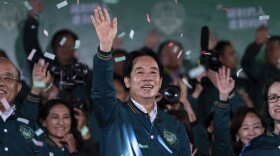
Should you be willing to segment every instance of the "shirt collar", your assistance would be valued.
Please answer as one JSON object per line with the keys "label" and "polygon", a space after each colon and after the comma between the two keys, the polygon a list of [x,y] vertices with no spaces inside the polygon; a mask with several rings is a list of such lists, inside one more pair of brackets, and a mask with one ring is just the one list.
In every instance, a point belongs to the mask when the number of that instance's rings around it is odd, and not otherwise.
{"label": "shirt collar", "polygon": [[16,109],[14,104],[10,109],[0,115],[4,122],[15,112]]}
{"label": "shirt collar", "polygon": [[[154,102],[154,106],[153,110],[149,113],[150,120],[152,123],[155,119],[157,115],[157,104],[158,103]],[[142,105],[131,98],[132,101],[136,107],[140,110],[145,113],[147,113],[147,111]]]}

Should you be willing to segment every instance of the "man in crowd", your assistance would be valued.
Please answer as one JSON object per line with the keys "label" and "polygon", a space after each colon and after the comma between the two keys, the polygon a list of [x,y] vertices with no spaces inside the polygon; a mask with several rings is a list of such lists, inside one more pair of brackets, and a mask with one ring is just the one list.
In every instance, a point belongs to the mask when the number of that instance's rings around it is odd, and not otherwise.
{"label": "man in crowd", "polygon": [[124,63],[124,81],[126,86],[129,90],[130,99],[125,103],[118,101],[116,97],[116,91],[113,82],[113,71],[112,44],[117,32],[117,20],[115,17],[111,23],[109,15],[106,9],[98,8],[94,10],[95,16],[91,16],[92,22],[96,30],[100,43],[97,54],[94,59],[94,69],[92,91],[92,98],[94,103],[98,121],[103,133],[103,141],[101,145],[101,155],[177,155],[190,156],[190,151],[189,140],[186,131],[181,123],[158,109],[155,101],[155,97],[161,85],[163,68],[156,54],[143,51],[135,51],[130,53],[127,57]]}

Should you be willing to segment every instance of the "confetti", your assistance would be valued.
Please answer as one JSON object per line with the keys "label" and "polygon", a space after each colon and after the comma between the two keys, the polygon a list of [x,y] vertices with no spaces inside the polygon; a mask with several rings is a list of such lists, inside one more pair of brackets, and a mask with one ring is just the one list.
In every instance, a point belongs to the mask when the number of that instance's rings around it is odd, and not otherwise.
{"label": "confetti", "polygon": [[45,86],[45,82],[34,81],[33,84],[34,87],[43,88],[45,88],[46,84]]}
{"label": "confetti", "polygon": [[79,0],[77,0],[77,4],[79,4]]}
{"label": "confetti", "polygon": [[8,2],[3,2],[4,4],[8,4]]}
{"label": "confetti", "polygon": [[36,51],[36,49],[32,49],[32,50],[29,55],[27,59],[30,61],[31,61]]}
{"label": "confetti", "polygon": [[205,67],[202,65],[200,65],[196,67],[191,69],[192,70],[189,70],[188,74],[191,79],[192,79],[196,78],[206,71]]}
{"label": "confetti", "polygon": [[243,68],[242,68],[238,70],[236,74],[237,74],[237,76],[238,78],[241,72],[242,72]]}
{"label": "confetti", "polygon": [[186,55],[190,55],[191,53],[190,49],[189,51],[188,49],[186,52]]}
{"label": "confetti", "polygon": [[64,36],[59,43],[61,47],[62,46],[63,46],[67,40],[66,36],[65,38]]}
{"label": "confetti", "polygon": [[176,5],[177,4],[177,0],[175,0]]}
{"label": "confetti", "polygon": [[129,35],[132,40],[134,36],[134,30],[132,28]]}
{"label": "confetti", "polygon": [[40,128],[35,131],[36,136],[41,136],[39,135],[43,134],[43,130]]}
{"label": "confetti", "polygon": [[49,152],[49,156],[53,156],[55,155],[51,152]]}
{"label": "confetti", "polygon": [[77,50],[76,52],[75,50],[74,55],[76,58],[80,56],[80,54]]}
{"label": "confetti", "polygon": [[32,10],[32,6],[30,5],[28,1],[24,1],[23,3],[25,7],[29,10]]}
{"label": "confetti", "polygon": [[126,34],[127,33],[123,32],[121,33],[116,37],[120,38],[124,37]]}
{"label": "confetti", "polygon": [[263,16],[259,16],[259,20],[269,20],[269,15],[261,15]]}
{"label": "confetti", "polygon": [[180,57],[183,50],[181,50],[177,57],[177,59]]}
{"label": "confetti", "polygon": [[124,56],[120,57],[116,57],[115,59],[115,62],[120,62],[125,60],[127,58]]}
{"label": "confetti", "polygon": [[149,24],[150,22],[150,18],[148,14],[147,15],[147,20]]}
{"label": "confetti", "polygon": [[41,66],[44,66],[45,62],[45,60],[44,59],[40,59],[39,62]]}
{"label": "confetti", "polygon": [[36,27],[37,26],[33,25],[32,24],[31,29],[35,29]]}
{"label": "confetti", "polygon": [[47,37],[48,35],[48,31],[44,29],[44,33]]}
{"label": "confetti", "polygon": [[44,57],[46,57],[52,60],[56,59],[55,58],[55,55],[51,54],[52,53],[45,52],[44,55]]}
{"label": "confetti", "polygon": [[229,12],[231,10],[227,8],[223,8],[221,9],[227,12]]}
{"label": "confetti", "polygon": [[182,79],[182,80],[185,85],[187,85],[191,90],[193,88],[185,78]]}
{"label": "confetti", "polygon": [[178,49],[178,46],[174,46],[173,49],[173,53],[176,53]]}
{"label": "confetti", "polygon": [[83,137],[88,134],[89,130],[90,129],[86,126],[84,126],[81,131],[81,134]]}
{"label": "confetti", "polygon": [[80,47],[80,42],[81,44],[80,40],[76,40],[75,43],[75,44],[74,48],[77,49]]}
{"label": "confetti", "polygon": [[182,38],[183,37],[183,33],[181,33],[180,37]]}
{"label": "confetti", "polygon": [[17,120],[17,121],[27,124],[29,123],[29,120],[22,118],[18,117]]}
{"label": "confetti", "polygon": [[39,141],[34,138],[32,138],[32,142],[37,146],[43,147],[44,145],[45,144],[41,141]]}
{"label": "confetti", "polygon": [[6,111],[10,109],[11,107],[6,98],[2,98],[4,99],[1,99],[1,102],[4,107]]}
{"label": "confetti", "polygon": [[66,0],[62,2],[61,1],[58,5],[57,3],[57,8],[59,9],[69,4],[67,2]]}

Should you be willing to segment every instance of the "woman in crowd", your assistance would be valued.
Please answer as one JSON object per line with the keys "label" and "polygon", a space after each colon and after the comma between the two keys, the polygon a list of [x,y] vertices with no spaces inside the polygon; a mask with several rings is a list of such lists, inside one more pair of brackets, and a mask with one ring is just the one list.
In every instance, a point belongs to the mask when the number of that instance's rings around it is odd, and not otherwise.
{"label": "woman in crowd", "polygon": [[267,155],[272,156],[276,156],[280,154],[279,148],[280,142],[279,143],[280,122],[280,100],[279,102],[280,94],[280,76],[278,75],[267,82],[264,90],[264,94],[265,108],[269,115],[272,119],[274,123],[275,124],[271,127],[272,129],[269,128],[266,133],[254,139],[248,144],[246,146],[243,150],[241,154],[241,156],[252,156],[250,155],[259,156]]}
{"label": "woman in crowd", "polygon": [[[245,107],[238,110],[234,115],[232,119],[230,125],[230,111],[231,107],[228,103],[228,99],[230,93],[234,87],[234,80],[230,76],[230,71],[224,67],[219,70],[219,71],[216,75],[217,87],[219,91],[219,102],[215,105],[214,110],[213,124],[214,128],[214,140],[211,152],[211,154],[216,156],[223,155],[239,155],[243,147],[247,144],[254,138],[264,133],[266,126],[265,122],[262,118],[260,114],[254,109]],[[236,141],[233,145],[232,143],[232,138],[230,134],[231,132]]]}

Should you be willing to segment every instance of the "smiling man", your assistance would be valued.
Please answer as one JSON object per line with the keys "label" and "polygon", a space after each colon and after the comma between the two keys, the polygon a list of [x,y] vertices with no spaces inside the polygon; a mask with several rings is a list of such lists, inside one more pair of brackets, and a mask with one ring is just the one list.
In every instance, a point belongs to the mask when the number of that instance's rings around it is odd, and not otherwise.
{"label": "smiling man", "polygon": [[46,146],[41,147],[36,145],[32,140],[33,139],[39,140],[43,140],[44,134],[39,137],[35,135],[35,131],[39,128],[37,124],[21,116],[19,111],[13,103],[15,98],[21,89],[21,84],[19,80],[20,78],[19,72],[13,63],[11,63],[7,58],[0,57],[0,117],[1,115],[0,122],[0,155],[9,155],[13,156],[15,155],[28,156],[47,155],[48,150]]}
{"label": "smiling man", "polygon": [[162,65],[155,53],[149,50],[141,51],[134,51],[129,53],[124,63],[124,81],[127,88],[129,88],[129,94],[130,98],[127,102],[123,103],[116,98],[116,91],[113,82],[113,69],[112,44],[117,32],[117,20],[115,17],[111,23],[109,15],[106,9],[98,8],[94,10],[95,15],[90,17],[96,30],[100,43],[97,54],[94,58],[93,80],[92,91],[92,97],[97,117],[98,122],[103,132],[103,140],[101,144],[101,155],[114,155],[118,156],[122,155],[127,156],[137,155],[170,156],[177,155],[190,156],[190,149],[189,140],[186,131],[181,123],[177,120],[158,109],[155,98],[161,86],[163,69]]}

